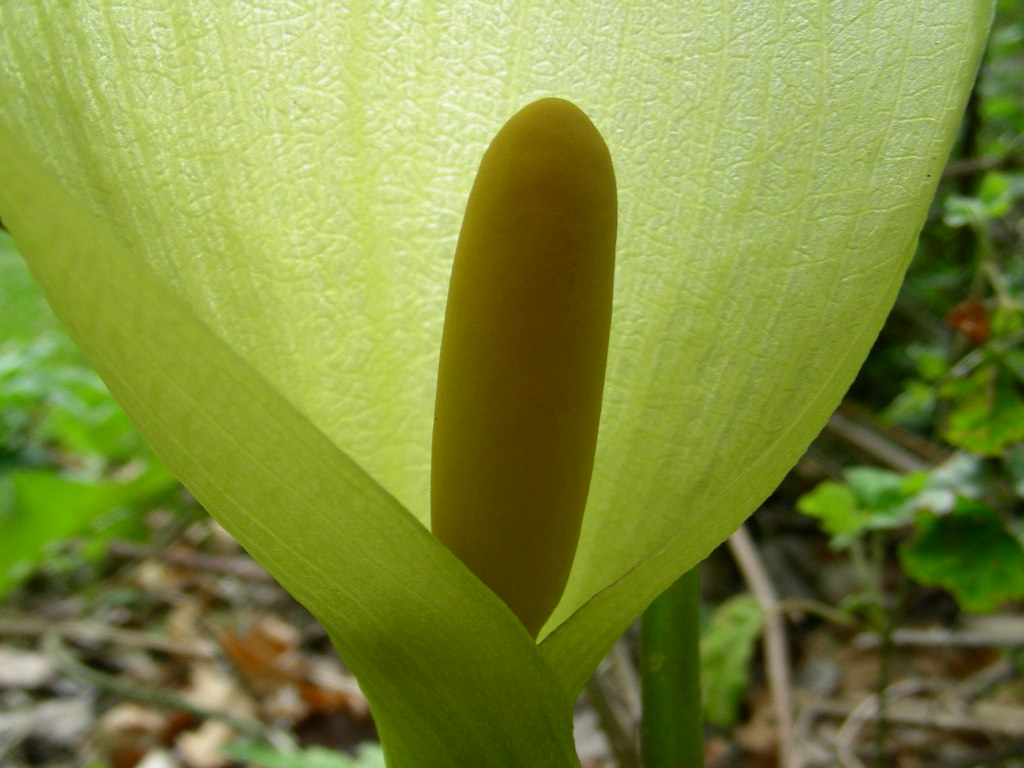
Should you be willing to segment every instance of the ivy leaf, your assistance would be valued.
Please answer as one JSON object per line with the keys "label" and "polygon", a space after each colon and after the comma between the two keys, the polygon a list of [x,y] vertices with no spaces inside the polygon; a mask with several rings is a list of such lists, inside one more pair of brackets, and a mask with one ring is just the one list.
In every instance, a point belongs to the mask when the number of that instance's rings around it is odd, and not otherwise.
{"label": "ivy leaf", "polygon": [[929,423],[935,410],[937,399],[937,394],[934,387],[922,381],[915,380],[905,384],[903,390],[883,411],[882,418],[886,423],[910,426],[921,426]]}
{"label": "ivy leaf", "polygon": [[951,400],[952,409],[943,434],[944,438],[953,445],[979,454],[998,456],[1012,443],[1024,440],[1024,394],[1010,371],[996,361],[978,368],[967,378],[952,381],[943,388],[943,395]]}
{"label": "ivy leaf", "polygon": [[176,485],[174,479],[164,467],[151,461],[137,476],[125,482],[80,480],[63,477],[51,471],[15,471],[0,479],[0,540],[4,543],[0,550],[0,597],[27,577],[42,562],[53,543],[77,536],[85,531],[95,519],[118,507],[130,507],[156,498]]}
{"label": "ivy leaf", "polygon": [[858,507],[856,495],[847,484],[831,481],[820,483],[814,490],[798,499],[797,506],[799,511],[818,520],[823,531],[833,539],[833,546],[843,547],[863,531],[868,513]]}
{"label": "ivy leaf", "polygon": [[925,473],[915,473],[905,475],[872,467],[855,467],[845,471],[844,475],[855,495],[860,506],[868,512],[866,526],[872,530],[896,528],[908,522],[913,514],[909,499],[927,479]]}
{"label": "ivy leaf", "polygon": [[797,501],[797,508],[803,513],[818,519],[824,532],[832,536],[832,546],[843,547],[866,531],[896,528],[909,522],[913,514],[910,498],[925,479],[921,474],[903,476],[893,472],[870,467],[855,467],[844,472],[845,483],[826,481]]}
{"label": "ivy leaf", "polygon": [[949,590],[965,610],[978,613],[993,612],[1006,602],[1024,597],[1024,547],[1019,539],[1008,531],[1005,524],[983,503],[963,500],[952,514],[938,516],[927,514],[919,516],[916,537],[901,550],[901,562],[908,575],[922,584],[934,584]]}

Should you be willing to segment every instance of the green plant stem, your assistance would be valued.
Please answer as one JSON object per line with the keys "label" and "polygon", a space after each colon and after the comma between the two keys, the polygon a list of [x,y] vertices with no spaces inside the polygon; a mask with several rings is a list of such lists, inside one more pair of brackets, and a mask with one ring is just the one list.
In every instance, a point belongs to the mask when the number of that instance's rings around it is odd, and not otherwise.
{"label": "green plant stem", "polygon": [[694,567],[654,601],[643,615],[641,629],[641,656],[643,717],[641,739],[642,765],[646,768],[703,768],[703,740],[700,683],[700,590],[699,567]]}
{"label": "green plant stem", "polygon": [[884,596],[882,590],[879,564],[876,554],[876,545],[873,540],[870,556],[864,541],[859,536],[851,542],[849,548],[850,554],[866,600],[865,611],[869,628],[879,634],[883,634],[886,623],[886,616],[884,610]]}

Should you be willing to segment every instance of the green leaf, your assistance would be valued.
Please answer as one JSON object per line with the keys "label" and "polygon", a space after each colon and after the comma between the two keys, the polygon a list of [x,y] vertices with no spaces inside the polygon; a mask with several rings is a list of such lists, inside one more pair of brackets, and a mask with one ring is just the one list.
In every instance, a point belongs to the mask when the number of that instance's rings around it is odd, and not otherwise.
{"label": "green leaf", "polygon": [[912,514],[909,497],[923,482],[924,476],[920,474],[904,475],[872,467],[855,467],[844,471],[844,477],[854,493],[861,508],[869,512],[867,527],[873,530],[879,530],[897,527],[910,521]]}
{"label": "green leaf", "polygon": [[931,423],[937,400],[937,394],[934,387],[921,381],[912,381],[904,385],[903,391],[883,410],[882,417],[886,423],[904,425],[914,427],[926,426]]}
{"label": "green leaf", "polygon": [[910,577],[924,584],[934,584],[949,590],[965,610],[982,613],[994,611],[1006,602],[1024,597],[1024,547],[989,508],[978,502],[961,503],[960,510],[945,516],[922,515],[919,519],[917,537],[901,550],[901,563]]}
{"label": "green leaf", "polygon": [[976,227],[983,227],[988,221],[988,211],[984,203],[977,198],[957,195],[949,195],[944,202],[943,222],[947,227],[956,228],[967,226]]}
{"label": "green leaf", "polygon": [[978,190],[978,198],[985,205],[986,215],[990,218],[997,218],[1006,214],[1015,198],[1013,186],[1009,175],[996,171],[990,171],[983,176]]}
{"label": "green leaf", "polygon": [[0,483],[7,486],[6,492],[0,493],[0,570],[0,598],[34,571],[44,560],[53,544],[82,534],[96,518],[118,507],[133,506],[155,498],[177,484],[169,472],[154,461],[132,480],[125,482],[108,481],[102,482],[77,480],[63,477],[51,471],[17,471],[3,477]]}
{"label": "green leaf", "polygon": [[724,602],[716,608],[708,628],[701,639],[701,686],[705,714],[709,722],[722,726],[728,726],[735,723],[740,705],[750,677],[750,662],[764,623],[763,613],[757,601],[749,595],[740,595]]}
{"label": "green leaf", "polygon": [[977,499],[990,490],[986,486],[985,465],[982,457],[976,454],[957,452],[928,473],[927,480],[914,492],[913,504],[914,508],[940,514],[952,512],[958,502],[964,499]]}
{"label": "green leaf", "polygon": [[63,333],[54,332],[40,337],[30,344],[11,343],[0,354],[0,446],[9,451],[34,449],[37,453],[58,452],[74,455],[77,464],[89,463],[100,472],[108,466],[148,452],[133,426],[97,375],[80,356]]}
{"label": "green leaf", "polygon": [[[999,304],[992,315],[991,330],[993,337],[1000,339],[1008,337],[1024,329],[1024,314],[1019,298],[1012,304]],[[1021,350],[1010,350],[1003,356],[1003,362],[1020,380],[1024,382],[1024,360],[1021,359]]]}
{"label": "green leaf", "polygon": [[1024,350],[1011,350],[1004,355],[1003,362],[1006,367],[1021,384],[1024,384]]}
{"label": "green leaf", "polygon": [[[719,544],[769,493],[819,430],[849,384],[893,301],[970,90],[992,10],[986,2],[725,3],[568,4],[440,2],[399,6],[297,2],[161,5],[0,3],[0,212],[62,319],[159,454],[221,522],[323,622],[368,693],[391,766],[559,766],[573,764],[570,703],[606,650],[650,600]],[[430,434],[436,365],[449,268],[466,196],[483,149],[501,124],[523,104],[546,94],[572,99],[608,138],[620,188],[619,248],[611,348],[594,481],[571,579],[539,652],[506,609],[427,533]]]}
{"label": "green leaf", "polygon": [[951,400],[951,412],[942,435],[948,442],[963,449],[985,455],[1001,455],[1007,446],[1024,439],[1024,391],[1006,368],[994,362],[977,368],[968,378],[952,381],[943,388],[943,395]]}
{"label": "green leaf", "polygon": [[31,276],[25,263],[16,250],[12,238],[8,233],[0,231],[0,319],[0,352],[11,341],[27,343],[41,335],[64,335],[38,284]]}
{"label": "green leaf", "polygon": [[915,369],[920,377],[926,382],[933,382],[937,381],[946,375],[950,368],[947,351],[923,344],[910,344],[907,351],[914,363]]}
{"label": "green leaf", "polygon": [[283,752],[272,747],[255,744],[233,743],[225,746],[223,750],[226,755],[238,761],[244,762],[254,768],[386,768],[382,752],[378,746],[371,744],[361,744],[357,757],[351,758],[341,753],[320,747],[311,747],[293,752]]}
{"label": "green leaf", "polygon": [[945,201],[944,223],[948,226],[954,228],[966,225],[977,227],[987,226],[990,221],[1006,214],[1018,195],[1008,175],[993,171],[983,175],[976,197],[969,197],[950,195]]}
{"label": "green leaf", "polygon": [[1008,450],[1003,459],[1006,473],[1012,484],[1013,491],[1017,497],[1024,498],[1024,444],[1020,444],[1015,446]]}
{"label": "green leaf", "polygon": [[844,546],[864,530],[869,513],[858,507],[857,499],[852,489],[846,484],[830,481],[819,484],[814,490],[798,499],[797,506],[799,511],[817,519],[823,531],[832,537],[836,546]]}
{"label": "green leaf", "polygon": [[39,283],[33,279],[25,262],[18,253],[9,234],[0,231],[0,332],[0,454],[28,449],[38,452],[55,448],[65,452],[102,455],[107,463],[124,460],[143,449],[133,427],[61,326],[47,303]]}
{"label": "green leaf", "polygon": [[846,483],[824,482],[798,500],[797,507],[803,513],[818,519],[824,532],[831,536],[833,546],[839,547],[848,546],[852,539],[869,530],[884,530],[902,526],[911,520],[913,513],[910,498],[926,480],[923,476],[914,475],[904,476],[890,471],[869,467],[855,467],[844,472]]}

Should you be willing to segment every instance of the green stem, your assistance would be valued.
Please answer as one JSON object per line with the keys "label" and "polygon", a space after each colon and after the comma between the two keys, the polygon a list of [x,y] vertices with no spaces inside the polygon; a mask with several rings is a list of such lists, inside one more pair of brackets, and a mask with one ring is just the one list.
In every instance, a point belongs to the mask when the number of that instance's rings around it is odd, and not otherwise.
{"label": "green stem", "polygon": [[643,615],[641,635],[641,661],[643,690],[642,759],[644,768],[703,768],[703,740],[700,683],[700,589],[699,567],[694,567],[654,601]]}

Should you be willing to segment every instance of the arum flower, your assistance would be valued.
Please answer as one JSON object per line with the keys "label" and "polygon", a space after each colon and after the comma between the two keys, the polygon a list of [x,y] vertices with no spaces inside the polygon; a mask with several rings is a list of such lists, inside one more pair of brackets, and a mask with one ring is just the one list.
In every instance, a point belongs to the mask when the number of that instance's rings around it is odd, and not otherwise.
{"label": "arum flower", "polygon": [[[0,214],[61,318],[157,452],[218,520],[321,621],[370,699],[389,766],[568,766],[577,764],[572,740],[571,703],[607,648],[655,596],[710,552],[764,499],[818,431],[850,383],[894,299],[968,94],[991,15],[991,2],[658,3],[451,2],[388,4],[319,2],[190,4],[28,3],[0,4]],[[537,638],[428,530],[431,420],[451,259],[469,189],[484,149],[501,125],[524,104],[549,95],[572,100],[607,141],[618,184],[618,245],[608,361],[592,481],[567,587]]]}

